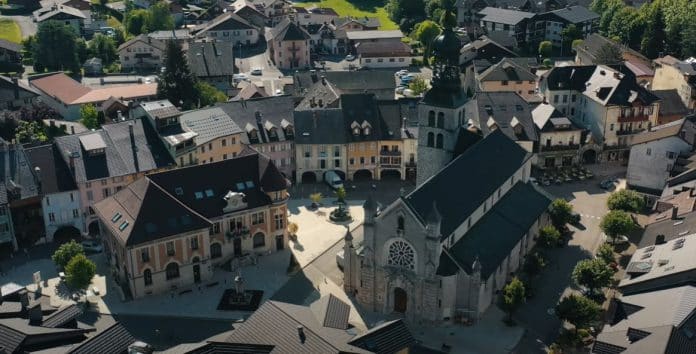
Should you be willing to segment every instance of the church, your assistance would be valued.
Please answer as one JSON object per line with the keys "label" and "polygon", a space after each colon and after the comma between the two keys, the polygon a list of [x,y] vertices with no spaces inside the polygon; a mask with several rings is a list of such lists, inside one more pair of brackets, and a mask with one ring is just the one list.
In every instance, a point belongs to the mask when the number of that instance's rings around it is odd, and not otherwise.
{"label": "church", "polygon": [[462,119],[463,107],[467,99],[461,88],[458,69],[459,41],[448,25],[433,44],[435,58],[432,87],[419,105],[418,187],[382,209],[371,197],[364,203],[365,218],[363,224],[354,230],[356,238],[349,231],[344,238],[344,287],[365,310],[390,315],[394,314],[412,323],[436,323],[450,321],[476,321],[495,300],[497,294],[520,268],[525,257],[534,245],[540,228],[550,223],[547,213],[551,200],[529,182],[533,155],[499,131],[494,131],[484,138],[466,128]]}

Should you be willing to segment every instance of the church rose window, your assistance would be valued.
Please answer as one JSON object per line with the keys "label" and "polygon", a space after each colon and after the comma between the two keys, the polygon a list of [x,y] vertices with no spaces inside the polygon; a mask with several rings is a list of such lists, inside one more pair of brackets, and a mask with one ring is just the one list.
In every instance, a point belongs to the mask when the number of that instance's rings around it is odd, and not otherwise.
{"label": "church rose window", "polygon": [[415,266],[415,256],[413,248],[407,243],[401,240],[397,240],[390,245],[389,248],[388,260],[387,261],[388,265],[396,266],[408,269],[413,270]]}

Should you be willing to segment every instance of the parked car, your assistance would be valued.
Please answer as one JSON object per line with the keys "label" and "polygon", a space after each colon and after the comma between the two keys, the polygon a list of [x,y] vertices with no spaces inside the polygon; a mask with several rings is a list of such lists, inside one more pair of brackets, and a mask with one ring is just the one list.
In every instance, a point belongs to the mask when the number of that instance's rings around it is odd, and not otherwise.
{"label": "parked car", "polygon": [[603,189],[607,190],[613,188],[615,183],[618,181],[615,179],[609,178],[611,179],[606,179],[601,182],[600,182],[599,186]]}
{"label": "parked car", "polygon": [[629,240],[627,236],[621,235],[617,236],[614,240],[609,237],[604,233],[600,234],[605,241],[610,243],[616,245],[624,244],[629,242]]}
{"label": "parked car", "polygon": [[252,75],[258,76],[262,75],[262,69],[257,67],[258,68],[253,68],[250,73]]}
{"label": "parked car", "polygon": [[333,189],[338,189],[343,187],[343,182],[339,175],[336,172],[332,171],[327,171],[324,175],[324,179],[325,183],[331,187]]}
{"label": "parked car", "polygon": [[233,75],[233,79],[235,82],[239,82],[248,80],[248,76],[245,74],[239,73],[241,74],[235,74]]}
{"label": "parked car", "polygon": [[90,240],[86,241],[80,242],[85,252],[92,253],[99,253],[103,251],[103,247],[99,241],[95,240]]}
{"label": "parked car", "polygon": [[396,77],[401,77],[408,74],[408,70],[404,69],[397,71],[395,74]]}
{"label": "parked car", "polygon": [[356,59],[357,58],[353,55],[351,54],[347,54],[349,55],[346,55],[345,60],[348,61],[352,61]]}

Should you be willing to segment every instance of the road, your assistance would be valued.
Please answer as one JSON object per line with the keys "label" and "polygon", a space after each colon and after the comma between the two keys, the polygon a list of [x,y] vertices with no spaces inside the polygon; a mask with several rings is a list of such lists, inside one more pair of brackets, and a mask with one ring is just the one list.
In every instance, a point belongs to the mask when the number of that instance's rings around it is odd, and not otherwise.
{"label": "road", "polygon": [[37,23],[33,22],[31,16],[25,16],[27,15],[22,16],[18,15],[9,16],[5,15],[0,15],[0,18],[5,18],[13,20],[19,25],[22,35],[23,40],[29,36],[36,34],[37,30]]}

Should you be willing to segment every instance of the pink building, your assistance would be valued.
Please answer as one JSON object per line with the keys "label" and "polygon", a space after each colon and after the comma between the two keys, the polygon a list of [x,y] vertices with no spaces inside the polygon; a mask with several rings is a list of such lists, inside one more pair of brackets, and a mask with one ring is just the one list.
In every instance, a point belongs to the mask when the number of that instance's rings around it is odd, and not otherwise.
{"label": "pink building", "polygon": [[310,57],[309,44],[310,36],[303,28],[287,19],[285,19],[268,31],[267,35],[268,45],[271,57],[275,64],[280,69],[286,69],[305,68],[310,66]]}

